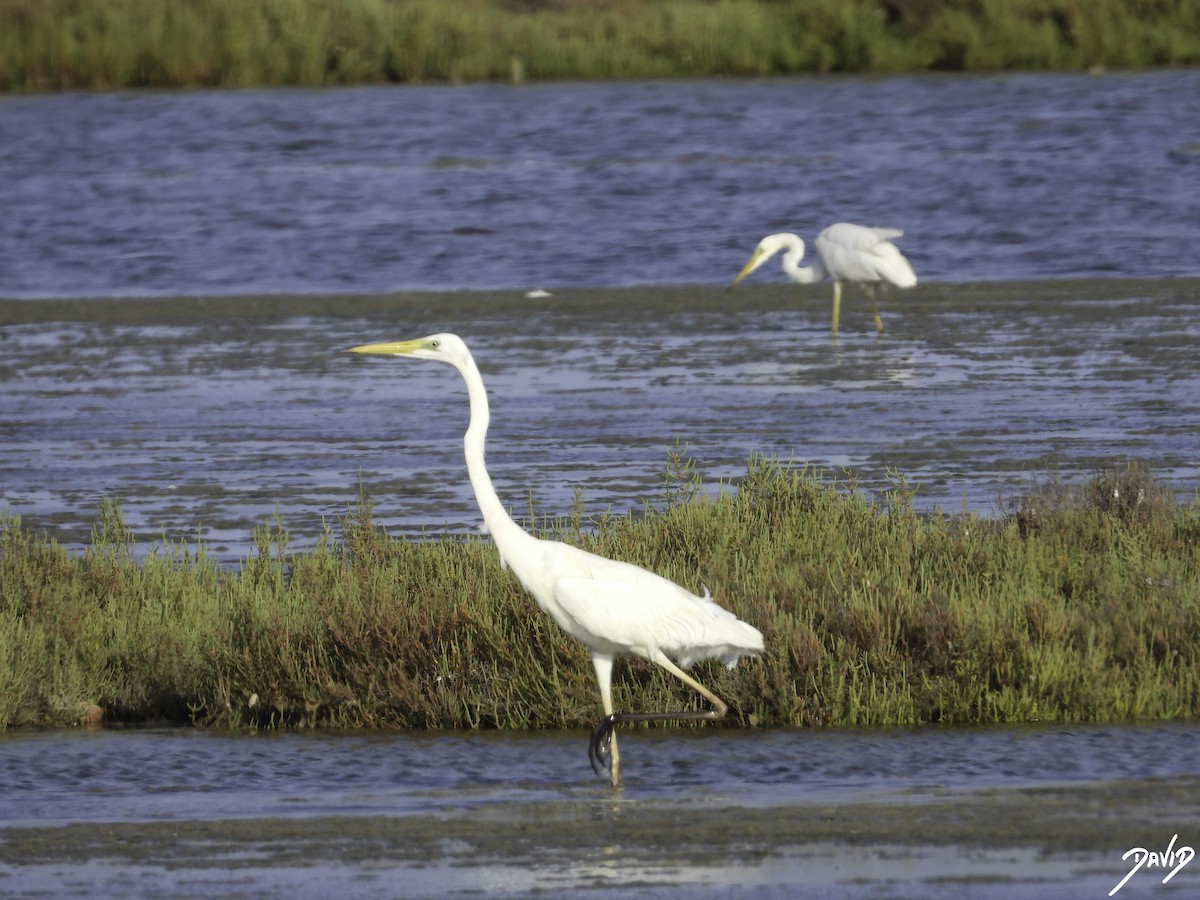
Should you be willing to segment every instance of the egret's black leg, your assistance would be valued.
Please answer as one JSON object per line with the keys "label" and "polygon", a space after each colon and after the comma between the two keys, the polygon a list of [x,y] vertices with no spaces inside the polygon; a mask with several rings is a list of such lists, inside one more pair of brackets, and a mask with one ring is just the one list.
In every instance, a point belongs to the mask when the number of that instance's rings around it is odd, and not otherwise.
{"label": "egret's black leg", "polygon": [[727,704],[660,653],[653,661],[694,689],[712,704],[714,708],[707,711],[646,713],[612,713],[612,699],[609,691],[612,657],[593,653],[593,659],[602,693],[604,708],[608,713],[593,730],[589,745],[589,759],[594,770],[600,776],[609,775],[615,788],[620,784],[619,759],[614,759],[616,744],[614,729],[617,724],[629,722],[672,721],[711,721],[721,719],[727,713]]}
{"label": "egret's black leg", "polygon": [[618,716],[614,713],[603,718],[593,731],[591,737],[589,745],[589,759],[593,769],[598,775],[605,776],[611,771],[611,757],[610,746],[613,732]]}
{"label": "egret's black leg", "polygon": [[589,744],[589,759],[596,774],[603,776],[609,774],[611,767],[611,756],[609,748],[616,725],[622,723],[660,721],[710,721],[720,719],[726,711],[723,709],[699,712],[629,713],[614,713],[604,717],[592,732]]}

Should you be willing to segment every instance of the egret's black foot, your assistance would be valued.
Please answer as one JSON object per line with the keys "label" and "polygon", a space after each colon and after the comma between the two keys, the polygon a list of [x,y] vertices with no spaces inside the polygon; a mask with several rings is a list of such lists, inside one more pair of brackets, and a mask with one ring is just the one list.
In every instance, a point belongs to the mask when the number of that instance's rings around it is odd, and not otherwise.
{"label": "egret's black foot", "polygon": [[611,754],[611,745],[612,735],[617,719],[616,714],[610,714],[600,721],[592,733],[589,745],[589,759],[593,769],[598,775],[606,776],[610,773],[612,765]]}

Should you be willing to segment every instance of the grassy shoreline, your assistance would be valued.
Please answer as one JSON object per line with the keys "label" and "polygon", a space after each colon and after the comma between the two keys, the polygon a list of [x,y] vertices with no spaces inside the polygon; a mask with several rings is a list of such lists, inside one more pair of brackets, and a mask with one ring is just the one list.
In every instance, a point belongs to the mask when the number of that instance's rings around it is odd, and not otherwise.
{"label": "grassy shoreline", "polygon": [[[1108,472],[1075,489],[1051,486],[1015,502],[1003,518],[915,514],[903,483],[881,503],[773,460],[755,459],[735,490],[699,493],[682,465],[675,498],[645,515],[586,523],[580,510],[541,531],[653,569],[699,591],[701,579],[724,605],[765,632],[766,656],[728,671],[717,665],[697,666],[698,676],[731,702],[730,725],[786,726],[955,724],[1186,719],[1200,716],[1200,499],[1181,504],[1141,467]],[[136,561],[117,505],[107,503],[87,549],[76,556],[11,520],[0,525],[0,728],[110,722],[178,721],[215,727],[328,728],[553,728],[590,726],[599,710],[587,653],[540,612],[482,538],[394,541],[374,527],[367,504],[311,549],[291,552],[283,527],[256,531],[257,551],[236,571],[220,568],[196,548],[180,547]],[[695,701],[645,663],[621,663],[615,683],[617,708],[677,708]]]}
{"label": "grassy shoreline", "polygon": [[451,4],[433,0],[250,0],[195,0],[166,4],[151,0],[13,0],[0,4],[0,92],[385,83],[399,84],[709,77],[754,77],[834,72],[887,73],[926,71],[1077,70],[1200,65],[1200,0],[1129,4],[1119,0],[1011,2],[980,0],[718,0],[704,3],[673,0],[473,0]]}

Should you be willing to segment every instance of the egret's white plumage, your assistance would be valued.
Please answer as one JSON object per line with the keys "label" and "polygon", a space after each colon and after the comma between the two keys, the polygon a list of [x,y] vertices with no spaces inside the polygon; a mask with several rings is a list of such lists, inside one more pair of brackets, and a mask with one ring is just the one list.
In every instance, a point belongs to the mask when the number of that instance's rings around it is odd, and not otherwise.
{"label": "egret's white plumage", "polygon": [[[504,509],[484,464],[484,444],[490,418],[486,387],[467,345],[455,334],[439,334],[416,340],[353,347],[351,352],[402,356],[441,361],[456,367],[467,385],[471,414],[464,445],[468,474],[481,511],[501,558],[541,607],[566,631],[583,642],[590,650],[606,718],[594,733],[590,754],[599,772],[598,760],[608,767],[613,785],[620,783],[619,760],[613,726],[621,720],[720,718],[727,705],[682,670],[700,660],[717,658],[732,668],[740,657],[763,652],[762,633],[718,605],[707,592],[699,596],[664,578],[632,564],[603,557],[562,542],[539,539],[526,532]],[[709,712],[614,714],[611,690],[612,666],[617,655],[634,654],[656,663],[702,694],[715,708]]]}
{"label": "egret's white plumage", "polygon": [[904,288],[916,286],[917,279],[911,264],[891,241],[904,235],[900,229],[867,227],[848,223],[837,223],[824,229],[815,240],[816,257],[808,267],[799,265],[805,254],[804,241],[793,233],[781,233],[769,235],[760,241],[749,260],[729,286],[734,286],[782,250],[782,269],[794,282],[808,284],[831,278],[834,282],[832,330],[836,335],[838,330],[842,282],[856,282],[865,285],[870,296],[877,330],[883,332],[883,325],[875,302],[874,285],[882,283]]}

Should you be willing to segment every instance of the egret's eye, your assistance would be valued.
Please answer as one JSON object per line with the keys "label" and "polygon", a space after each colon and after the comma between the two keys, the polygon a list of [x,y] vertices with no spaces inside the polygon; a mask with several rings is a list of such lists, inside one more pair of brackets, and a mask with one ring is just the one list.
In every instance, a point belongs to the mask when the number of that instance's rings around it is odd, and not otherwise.
{"label": "egret's eye", "polygon": [[430,349],[438,349],[440,346],[440,341],[434,340],[430,342]]}

